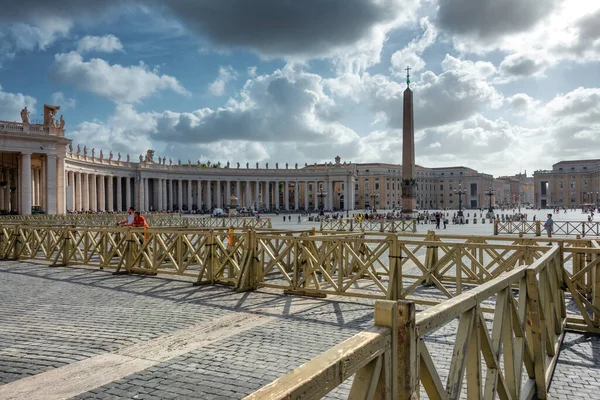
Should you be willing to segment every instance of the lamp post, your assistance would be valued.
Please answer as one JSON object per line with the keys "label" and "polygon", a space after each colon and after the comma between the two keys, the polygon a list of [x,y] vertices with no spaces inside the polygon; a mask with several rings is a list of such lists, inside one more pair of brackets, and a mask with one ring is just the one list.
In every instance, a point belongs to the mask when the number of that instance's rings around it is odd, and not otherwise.
{"label": "lamp post", "polygon": [[319,198],[319,214],[320,216],[324,215],[324,203],[323,199],[327,196],[328,193],[325,191],[323,191],[323,187],[321,186],[320,186],[319,191],[316,193],[318,198]]}
{"label": "lamp post", "polygon": [[491,186],[490,186],[488,190],[484,192],[485,195],[489,197],[489,211],[488,209],[489,214],[493,215],[493,214],[492,197],[493,197],[495,193],[495,189],[494,191]]}
{"label": "lamp post", "polygon": [[376,206],[375,208],[376,200],[379,196],[380,195],[376,193],[372,193],[368,195],[372,200],[372,208],[373,212],[376,212]]}
{"label": "lamp post", "polygon": [[459,218],[460,224],[464,224],[463,220],[462,203],[462,195],[467,193],[466,189],[463,189],[461,183],[459,183],[459,188],[454,190],[454,194],[458,194],[459,198],[459,209],[457,215]]}

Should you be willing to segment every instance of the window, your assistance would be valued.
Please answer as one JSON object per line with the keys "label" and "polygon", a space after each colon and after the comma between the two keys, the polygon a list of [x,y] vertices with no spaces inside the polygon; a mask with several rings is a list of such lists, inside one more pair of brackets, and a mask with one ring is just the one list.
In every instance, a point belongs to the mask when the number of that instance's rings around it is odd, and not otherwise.
{"label": "window", "polygon": [[375,183],[375,190],[379,190],[379,183]]}
{"label": "window", "polygon": [[440,184],[440,191],[443,191],[444,189],[444,185],[442,184]]}
{"label": "window", "polygon": [[308,190],[312,190],[312,186],[313,186],[310,182],[308,185]]}
{"label": "window", "polygon": [[390,184],[391,183],[387,182],[387,188],[388,192],[390,189]]}
{"label": "window", "polygon": [[355,190],[358,191],[359,189],[359,185],[357,182],[355,185]]}

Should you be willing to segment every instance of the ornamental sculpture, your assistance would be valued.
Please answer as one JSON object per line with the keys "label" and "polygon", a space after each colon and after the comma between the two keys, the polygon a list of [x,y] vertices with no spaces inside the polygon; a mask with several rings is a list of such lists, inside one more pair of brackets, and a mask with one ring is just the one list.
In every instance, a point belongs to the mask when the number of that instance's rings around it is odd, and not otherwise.
{"label": "ornamental sculpture", "polygon": [[60,116],[59,128],[62,130],[64,130],[65,122],[64,117],[63,119],[63,115]]}
{"label": "ornamental sculpture", "polygon": [[237,169],[241,168],[240,167],[240,163],[238,161],[237,163]]}
{"label": "ornamental sculpture", "polygon": [[269,167],[269,163],[267,161],[266,165],[266,169],[270,168]]}
{"label": "ornamental sculpture", "polygon": [[121,160],[121,153],[119,152],[118,151],[117,158],[118,156],[117,161],[119,161]]}
{"label": "ornamental sculpture", "polygon": [[126,159],[128,164],[130,161],[130,157],[129,153],[128,152]]}
{"label": "ornamental sculpture", "polygon": [[25,108],[21,110],[20,115],[21,115],[22,123],[27,124],[29,124],[29,119],[30,113],[26,106]]}
{"label": "ornamental sculpture", "polygon": [[143,157],[140,153],[139,158],[139,162],[142,163],[143,163]]}
{"label": "ornamental sculpture", "polygon": [[60,110],[60,106],[54,106],[46,104],[44,104],[44,114],[43,112],[44,119],[43,126],[46,127],[53,127],[54,125],[54,118],[58,110]]}
{"label": "ornamental sculpture", "polygon": [[172,164],[172,160],[170,157],[169,162],[170,167]]}
{"label": "ornamental sculpture", "polygon": [[109,160],[112,160],[113,158],[113,153],[111,150],[109,153]]}
{"label": "ornamental sculpture", "polygon": [[102,161],[103,157],[103,150],[101,149],[99,155],[99,157]]}
{"label": "ornamental sculpture", "polygon": [[96,157],[95,156],[95,148],[92,148],[91,153],[92,158]]}
{"label": "ornamental sculpture", "polygon": [[154,150],[148,149],[146,154],[145,161],[150,163],[154,163],[153,157],[155,152]]}
{"label": "ornamental sculpture", "polygon": [[68,148],[70,150],[68,151],[72,153],[73,149],[72,143],[69,143]]}
{"label": "ornamental sculpture", "polygon": [[260,163],[256,162],[256,169],[259,169],[259,164]]}

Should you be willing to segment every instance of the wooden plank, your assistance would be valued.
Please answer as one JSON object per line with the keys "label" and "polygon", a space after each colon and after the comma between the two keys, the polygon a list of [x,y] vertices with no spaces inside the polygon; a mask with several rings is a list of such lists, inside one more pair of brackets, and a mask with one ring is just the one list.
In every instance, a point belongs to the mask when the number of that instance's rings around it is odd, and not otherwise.
{"label": "wooden plank", "polygon": [[374,359],[380,356],[391,344],[390,328],[384,327],[373,327],[368,330],[359,333],[325,352],[268,385],[245,397],[244,400],[264,400],[310,398],[321,398]]}

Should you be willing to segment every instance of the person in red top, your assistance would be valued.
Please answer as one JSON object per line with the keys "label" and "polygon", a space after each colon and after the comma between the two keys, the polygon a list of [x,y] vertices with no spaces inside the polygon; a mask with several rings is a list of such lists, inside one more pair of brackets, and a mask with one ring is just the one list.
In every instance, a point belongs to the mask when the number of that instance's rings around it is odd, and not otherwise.
{"label": "person in red top", "polygon": [[147,222],[143,216],[142,217],[139,211],[135,211],[134,215],[135,215],[133,222],[131,225],[133,227],[143,227],[145,232],[144,233],[144,240],[147,240],[149,236],[147,232],[149,226]]}
{"label": "person in red top", "polygon": [[139,211],[135,211],[133,221],[131,225],[133,227],[141,227],[148,228],[149,226],[147,222],[143,216],[142,217]]}

